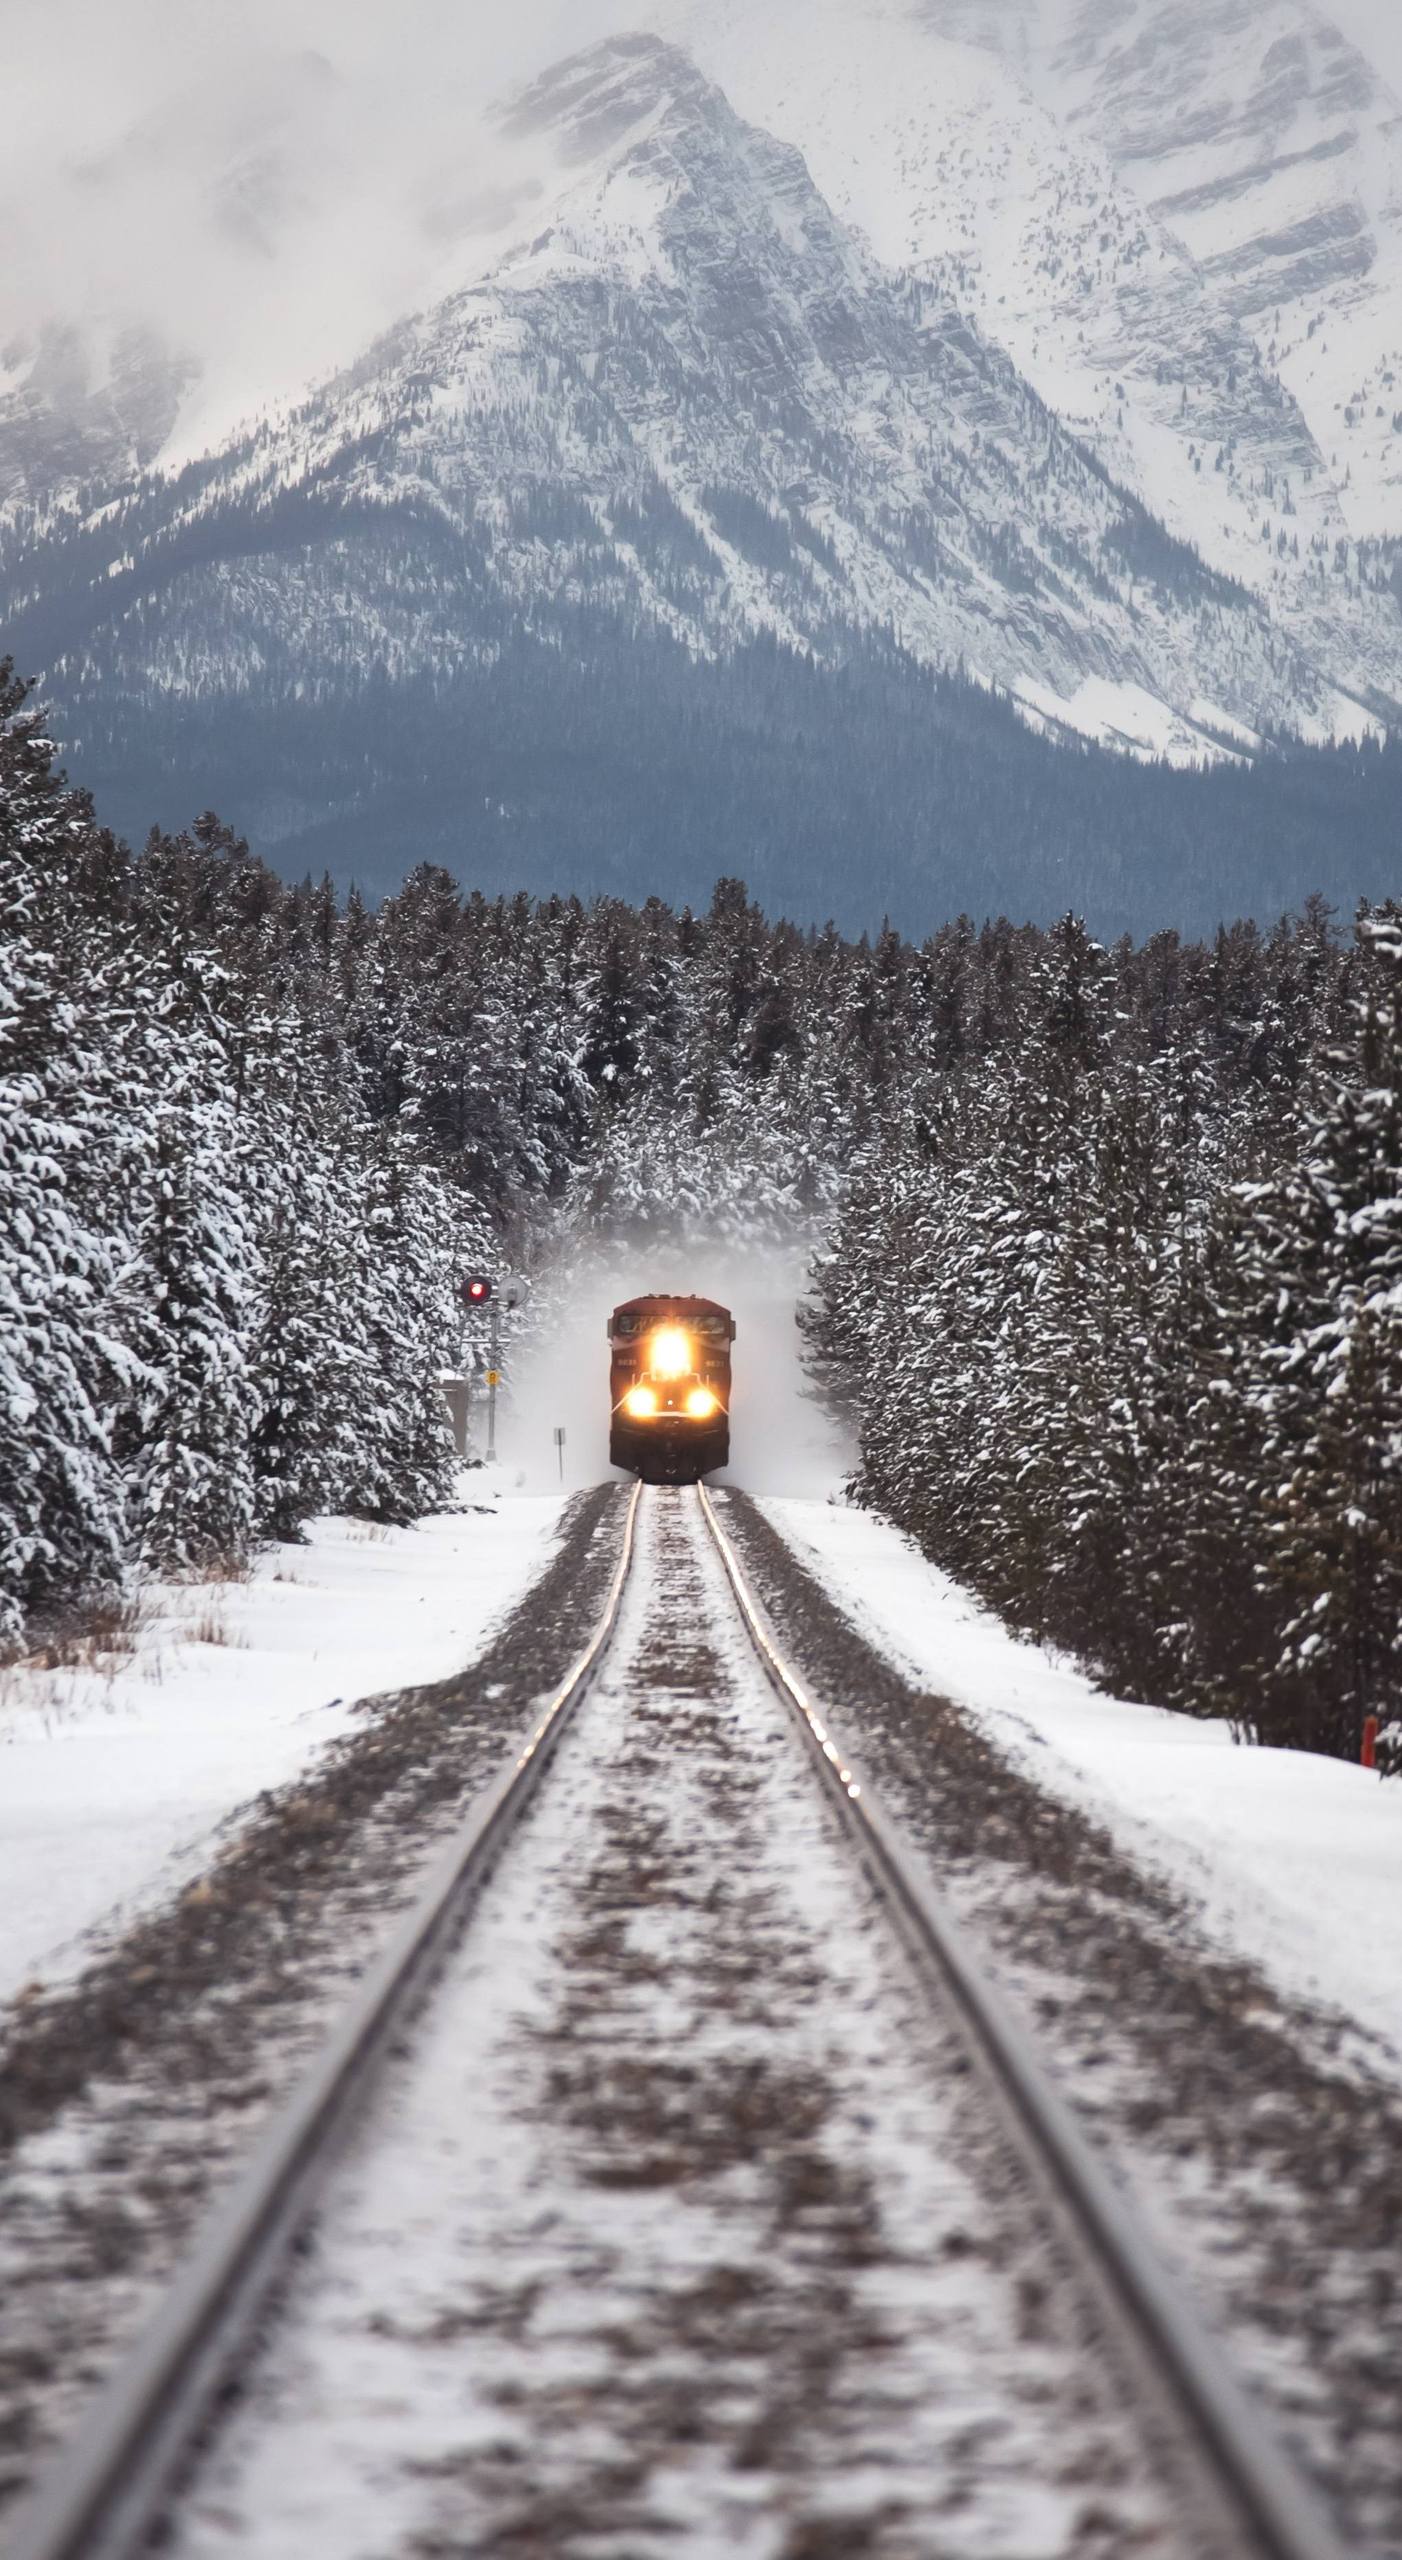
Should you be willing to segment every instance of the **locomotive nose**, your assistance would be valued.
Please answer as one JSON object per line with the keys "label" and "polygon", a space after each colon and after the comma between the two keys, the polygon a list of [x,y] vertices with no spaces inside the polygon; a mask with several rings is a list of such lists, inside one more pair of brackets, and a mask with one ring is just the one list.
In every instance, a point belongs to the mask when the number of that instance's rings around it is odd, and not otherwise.
{"label": "locomotive nose", "polygon": [[730,1345],[736,1331],[728,1310],[704,1299],[668,1299],[660,1294],[631,1301],[615,1309],[608,1328],[612,1348],[610,1456],[615,1465],[632,1468],[650,1482],[692,1483],[729,1460]]}

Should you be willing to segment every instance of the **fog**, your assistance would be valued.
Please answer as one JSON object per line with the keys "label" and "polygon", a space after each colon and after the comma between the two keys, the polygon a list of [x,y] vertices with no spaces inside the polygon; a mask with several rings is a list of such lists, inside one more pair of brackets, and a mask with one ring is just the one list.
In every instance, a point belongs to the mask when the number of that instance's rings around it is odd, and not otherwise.
{"label": "fog", "polygon": [[[528,213],[534,179],[498,138],[486,112],[503,91],[604,33],[643,24],[704,40],[710,16],[702,0],[521,0],[511,9],[470,0],[401,0],[393,10],[354,0],[116,0],[51,0],[27,10],[2,0],[5,149],[0,191],[8,251],[0,275],[0,363],[48,324],[74,324],[99,353],[119,329],[143,323],[202,369],[173,459],[223,434],[242,416],[356,355],[378,330],[479,272]],[[1331,0],[1330,15],[1402,91],[1402,14],[1394,0]],[[797,0],[752,0],[757,16],[779,7],[798,29],[807,19]]]}
{"label": "fog", "polygon": [[[541,1286],[511,1366],[511,1383],[498,1412],[498,1452],[506,1485],[521,1490],[578,1489],[608,1476],[609,1364],[606,1323],[613,1306],[635,1295],[671,1292],[712,1297],[729,1307],[738,1327],[733,1349],[732,1464],[717,1481],[735,1483],[755,1492],[821,1496],[836,1490],[855,1462],[844,1433],[812,1396],[801,1366],[794,1310],[804,1289],[809,1247],[661,1246],[602,1246]],[[553,1433],[565,1429],[563,1480]]]}
{"label": "fog", "polygon": [[119,330],[147,326],[203,374],[174,458],[228,431],[240,417],[353,358],[378,331],[474,273],[526,183],[487,119],[494,101],[551,60],[638,16],[637,0],[525,0],[514,9],[403,0],[391,11],[345,0],[242,0],[238,11],[188,0],[46,0],[43,9],[4,13],[5,152],[0,189],[8,246],[0,288],[0,363],[46,326],[76,327],[100,357]]}

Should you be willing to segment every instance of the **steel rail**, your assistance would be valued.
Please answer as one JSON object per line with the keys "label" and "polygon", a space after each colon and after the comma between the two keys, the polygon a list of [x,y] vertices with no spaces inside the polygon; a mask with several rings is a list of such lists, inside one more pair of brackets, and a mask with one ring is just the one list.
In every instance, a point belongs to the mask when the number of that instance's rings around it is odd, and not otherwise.
{"label": "steel rail", "polygon": [[588,1689],[612,1637],[632,1560],[641,1487],[635,1484],[629,1503],[621,1552],[601,1616],[586,1646],[508,1765],[475,1805],[309,2071],[268,2129],[231,2193],[216,2207],[150,2328],[102,2391],[85,2422],[18,2517],[5,2560],[125,2560],[143,2549],[177,2476],[229,2380],[234,2357],[271,2293],[312,2211],[322,2178],[388,2047],[403,2026],[438,1954],[455,1930],[531,1801],[570,1718]]}
{"label": "steel rail", "polygon": [[1034,2151],[1153,2372],[1166,2387],[1196,2447],[1210,2455],[1215,2488],[1251,2541],[1234,2547],[1255,2560],[1357,2560],[1338,2536],[1310,2485],[1290,2460],[1174,2283],[1042,2066],[1029,2037],[990,1984],[938,1888],[879,1807],[800,1678],[786,1662],[705,1486],[700,1485],[699,1503],[763,1670],[796,1719],[825,1784],[852,1830],[875,1883],[947,1986],[1008,2104],[1015,2127]]}

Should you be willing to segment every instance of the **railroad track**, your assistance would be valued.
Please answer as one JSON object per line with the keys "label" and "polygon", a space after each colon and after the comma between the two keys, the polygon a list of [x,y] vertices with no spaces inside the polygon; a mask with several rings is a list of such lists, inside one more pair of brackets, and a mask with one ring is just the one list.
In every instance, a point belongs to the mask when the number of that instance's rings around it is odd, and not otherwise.
{"label": "railroad track", "polygon": [[[1017,2211],[1045,2218],[1048,2265],[1071,2269],[1081,2349],[1104,2357],[1110,2399],[1130,2401],[1147,2468],[1159,2480],[1170,2523],[1139,2520],[1137,2549],[1275,2560],[1343,2560],[1343,2546],[1157,2261],[1126,2205],[1046,2079],[1019,2025],[1006,2013],[926,1876],[863,1786],[858,1768],[780,1650],[708,1494],[635,1490],[629,1502],[617,1571],[593,1637],[508,1767],[467,1820],[317,2063],[271,2128],[245,2174],[210,2223],[148,2334],[103,2392],[87,2424],[17,2524],[9,2560],[123,2560],[147,2548],[158,2528],[178,2553],[218,2548],[221,2528],[204,2523],[185,2541],[179,2519],[184,2500],[218,2445],[222,2411],[294,2302],[308,2242],[343,2177],[346,2158],[417,2036],[428,2035],[452,1977],[478,1936],[478,1917],[492,1893],[505,1899],[555,1791],[549,1772],[576,1752],[564,1815],[576,1828],[537,1845],[535,1871],[523,1887],[533,1909],[544,1911],[562,1873],[582,1876],[586,1821],[612,1838],[614,1863],[586,1886],[586,1916],[595,1950],[585,2016],[605,2019],[590,2056],[587,2106],[575,2094],[575,2142],[608,2143],[609,2132],[600,2133],[598,2083],[610,2073],[609,2002],[633,1997],[628,1970],[616,1976],[618,1931],[636,1922],[645,1934],[630,1956],[633,1976],[659,1970],[658,1913],[686,1905],[679,1927],[713,1928],[719,1883],[713,1874],[704,1893],[670,1881],[660,1827],[621,1838],[651,1783],[667,1790],[636,1741],[640,1714],[655,1719],[643,1738],[674,1744],[678,1770],[689,1749],[705,1788],[673,1826],[676,1840],[691,1837],[708,1807],[715,1821],[752,1834],[751,1856],[762,1833],[809,1820],[846,1835],[841,1852],[854,1884],[899,1949],[889,1957],[876,1951],[857,1984],[857,2010],[870,2010],[883,1967],[899,1962],[940,2019],[944,2077],[952,2082],[966,2071],[990,2123],[989,2154],[1004,2162],[1003,2185]],[[810,2297],[830,2324],[850,2323],[873,2247],[868,2234],[854,2245],[850,2233],[870,2210],[865,2191],[850,2186],[833,2201],[831,2166],[814,2151],[787,2162],[788,2182],[807,2193],[774,2246],[800,2270],[790,2333],[808,2317],[815,2233],[824,2251],[852,2262],[840,2303],[829,2289]],[[637,2181],[640,2195],[681,2175],[671,2156],[687,2137],[676,2129],[678,2068],[669,2062],[667,2078],[648,2082],[648,2107],[622,2116],[625,2163],[620,2173],[615,2151],[596,2172],[600,2191],[627,2174],[626,2145],[648,2152]],[[731,2252],[719,2264],[733,2302],[723,2331],[732,2357],[747,2353],[744,2315],[754,2290]],[[777,1696],[819,1782],[821,1797],[796,1772],[775,1722],[767,1732],[754,1697]],[[790,1859],[790,1880],[801,1902],[825,1853],[816,1833],[796,1840]],[[781,2122],[785,2139],[811,2099],[815,2066],[808,2052],[807,2077],[790,2072]],[[728,2156],[701,2163],[722,2199],[734,2199],[747,2165]],[[575,2005],[548,2086],[557,2092],[569,2077],[559,2061],[590,2034]],[[854,2539],[853,2549],[958,2550],[959,2538],[900,2541]],[[275,2544],[249,2532],[246,2517],[232,2535],[249,2549],[289,2548],[295,2522],[283,2516]],[[904,2354],[915,2415],[902,2422],[911,2438],[919,2434],[920,2354]],[[868,1919],[835,1933],[830,1918],[819,1912],[813,1943],[862,1938]],[[888,2304],[911,2299],[908,2245],[884,2298]],[[376,2527],[373,2548],[449,2547],[414,2543],[406,2530]],[[721,1687],[740,1701],[722,1728],[716,1724],[708,1693]],[[675,2326],[659,2344],[653,2306],[650,2353],[661,2367],[682,2333]],[[909,2077],[903,2053],[892,2062],[895,2108],[908,2104]],[[1119,2550],[1114,2522],[1083,2543],[1086,2549]],[[545,2508],[532,2526],[541,2551],[557,2547]],[[752,2043],[745,2065],[749,2087],[763,2068],[763,2043]],[[600,2257],[588,2280],[603,2291],[619,2280]],[[772,1881],[762,1876],[763,1890],[744,1907],[759,1914],[773,1897]],[[734,1942],[727,1940],[718,1971],[739,1973]],[[611,1756],[616,1780],[614,1796],[596,1794]],[[718,1940],[697,1939],[701,1961],[715,1966]],[[699,2084],[688,2082],[680,2103],[701,2108]],[[920,2457],[929,2468],[942,2458],[934,2435]],[[869,2302],[857,2325],[868,2338],[877,2335]],[[635,2433],[658,2423],[651,2409],[631,2419]],[[461,2359],[472,2357],[473,2321],[465,2321]],[[455,2551],[475,2548],[470,2527],[451,2546]],[[686,2292],[688,2338],[696,2328],[692,2292]],[[494,1979],[505,1970],[499,1952],[484,1965]],[[533,1805],[542,1817],[514,1844]],[[635,1880],[643,1871],[660,1880],[645,1893]],[[619,2328],[615,2304],[599,2322]],[[636,2309],[636,2270],[625,2299]],[[798,2364],[813,2391],[813,2363]],[[578,2258],[581,2236],[575,2231],[568,2244]],[[597,1943],[611,1950],[601,1971]],[[401,2185],[414,2179],[412,2166],[399,2172]],[[648,1563],[640,1578],[636,1561],[645,1549]],[[656,1699],[661,1698],[666,1720],[657,1722]],[[960,2110],[971,2103],[961,2083]],[[897,2041],[911,2041],[908,2021]],[[556,1957],[554,1975],[569,1968]],[[438,2215],[450,2223],[452,2203]],[[588,1712],[599,1728],[591,1739]]]}

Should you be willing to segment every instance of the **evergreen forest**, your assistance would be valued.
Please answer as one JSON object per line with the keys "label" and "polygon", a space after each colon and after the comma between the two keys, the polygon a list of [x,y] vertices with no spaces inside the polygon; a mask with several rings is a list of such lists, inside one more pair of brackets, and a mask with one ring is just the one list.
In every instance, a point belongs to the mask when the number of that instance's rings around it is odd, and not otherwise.
{"label": "evergreen forest", "polygon": [[1316,896],[1276,923],[1100,943],[1072,913],[1050,927],[958,916],[916,944],[889,926],[873,939],[769,918],[730,877],[699,907],[464,892],[446,870],[424,864],[375,909],[326,878],[287,883],[212,814],[130,852],[65,778],[23,683],[6,667],[0,695],[0,1636],[12,1647],[129,1588],[135,1575],[213,1570],[329,1509],[403,1521],[450,1500],[454,1465],[437,1377],[459,1349],[458,1275],[488,1257],[548,1268],[584,1233],[683,1228],[813,1239],[813,1288],[800,1316],[814,1377],[851,1417],[861,1452],[856,1488],[1014,1625],[1079,1657],[1119,1693],[1229,1719],[1242,1738],[1356,1757],[1370,1715],[1394,1765],[1402,1753],[1402,912],[1388,904],[1340,919]]}

